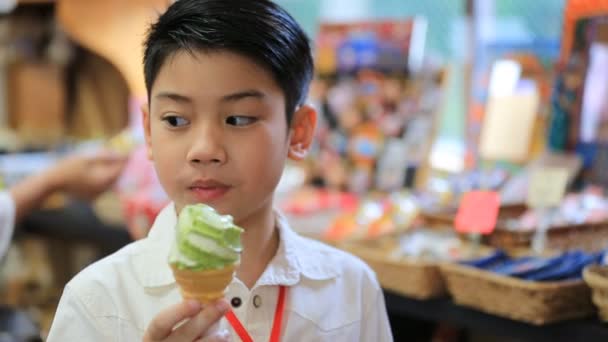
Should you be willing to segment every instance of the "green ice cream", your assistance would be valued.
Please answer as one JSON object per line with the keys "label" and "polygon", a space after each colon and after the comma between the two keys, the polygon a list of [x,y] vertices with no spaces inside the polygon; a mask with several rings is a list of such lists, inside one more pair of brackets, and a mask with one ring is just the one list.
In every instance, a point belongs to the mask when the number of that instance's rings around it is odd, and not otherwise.
{"label": "green ice cream", "polygon": [[240,240],[243,229],[234,224],[232,216],[219,214],[211,207],[204,204],[187,205],[181,210],[178,219],[175,243],[169,257],[169,263],[176,265],[180,269],[199,270],[220,269],[238,262],[242,248]]}

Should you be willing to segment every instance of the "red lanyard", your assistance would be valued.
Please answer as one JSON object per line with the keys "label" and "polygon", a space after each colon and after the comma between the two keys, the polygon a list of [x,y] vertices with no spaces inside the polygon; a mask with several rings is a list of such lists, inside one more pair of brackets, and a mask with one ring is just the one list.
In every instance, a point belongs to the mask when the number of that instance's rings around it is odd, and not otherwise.
{"label": "red lanyard", "polygon": [[[286,287],[282,286],[279,286],[278,300],[277,302],[270,339],[270,342],[278,342],[280,337],[281,331],[284,308],[286,291]],[[253,342],[253,340],[247,331],[231,309],[225,316],[230,324],[243,342]]]}

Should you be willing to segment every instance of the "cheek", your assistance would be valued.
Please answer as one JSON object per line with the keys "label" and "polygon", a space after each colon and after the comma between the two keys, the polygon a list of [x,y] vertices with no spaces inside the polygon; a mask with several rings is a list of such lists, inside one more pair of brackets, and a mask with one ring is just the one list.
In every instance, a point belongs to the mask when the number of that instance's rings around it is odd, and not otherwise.
{"label": "cheek", "polygon": [[179,166],[183,164],[179,162],[180,155],[180,145],[177,140],[169,136],[166,131],[152,125],[152,132],[150,141],[153,160],[158,177],[164,189],[171,195],[176,186],[175,184]]}
{"label": "cheek", "polygon": [[283,169],[287,154],[287,145],[286,136],[284,131],[280,132],[269,130],[264,130],[262,134],[258,134],[255,139],[255,143],[245,144],[246,148],[242,148],[236,151],[240,155],[238,159],[241,160],[239,167],[242,174],[246,176],[249,182],[249,186],[266,189],[273,191],[279,180],[282,174]]}
{"label": "cheek", "polygon": [[161,149],[160,153],[156,153],[153,161],[155,166],[156,172],[159,180],[164,189],[171,195],[174,187],[176,172],[176,164],[171,158],[171,154],[169,154],[165,151]]}
{"label": "cheek", "polygon": [[155,158],[167,159],[176,159],[181,155],[177,153],[182,150],[183,146],[186,141],[183,136],[178,136],[172,132],[168,131],[162,123],[156,123],[151,125],[151,135],[150,140],[151,144],[151,148]]}

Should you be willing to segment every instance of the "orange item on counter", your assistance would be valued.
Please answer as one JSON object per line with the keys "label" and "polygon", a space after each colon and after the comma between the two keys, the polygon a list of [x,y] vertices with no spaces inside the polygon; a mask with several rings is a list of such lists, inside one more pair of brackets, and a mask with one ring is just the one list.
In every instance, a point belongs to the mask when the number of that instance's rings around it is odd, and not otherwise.
{"label": "orange item on counter", "polygon": [[356,215],[352,213],[344,214],[338,217],[329,228],[325,231],[323,235],[323,239],[329,241],[339,241],[344,240],[354,235],[357,230],[359,226],[356,221]]}

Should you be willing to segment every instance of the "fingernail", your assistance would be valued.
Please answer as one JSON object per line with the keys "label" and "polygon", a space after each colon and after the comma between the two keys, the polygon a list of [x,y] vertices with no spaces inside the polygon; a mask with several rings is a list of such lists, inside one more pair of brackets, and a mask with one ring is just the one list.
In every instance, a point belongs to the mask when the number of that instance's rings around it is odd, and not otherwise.
{"label": "fingernail", "polygon": [[226,301],[225,300],[221,300],[215,303],[215,308],[223,314],[229,311],[230,307]]}
{"label": "fingernail", "polygon": [[193,310],[200,310],[201,308],[201,303],[199,301],[195,300],[188,300],[187,305]]}
{"label": "fingernail", "polygon": [[231,340],[231,336],[228,330],[226,329],[222,329],[224,330],[220,330],[217,334],[218,338],[222,341],[229,341]]}

